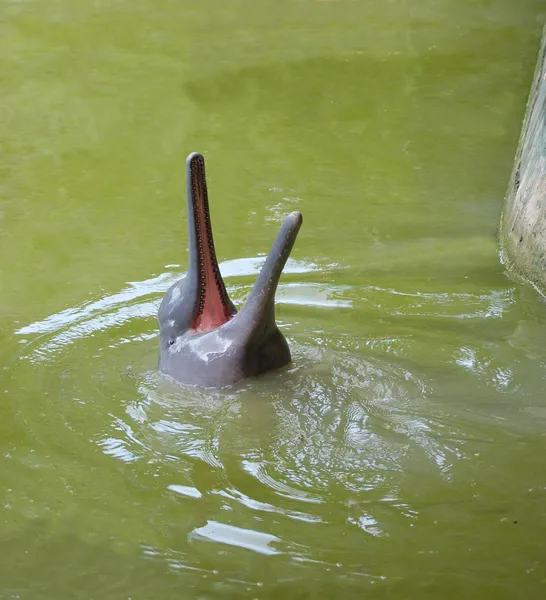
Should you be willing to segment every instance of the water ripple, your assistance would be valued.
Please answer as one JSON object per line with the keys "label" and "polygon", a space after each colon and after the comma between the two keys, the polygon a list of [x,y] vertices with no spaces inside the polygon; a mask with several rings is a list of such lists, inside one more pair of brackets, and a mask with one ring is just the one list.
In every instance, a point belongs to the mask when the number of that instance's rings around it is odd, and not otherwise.
{"label": "water ripple", "polygon": [[[159,489],[165,504],[187,515],[186,533],[190,544],[212,543],[259,555],[282,555],[301,564],[321,564],[326,569],[339,568],[330,555],[344,556],[346,543],[358,544],[363,536],[377,544],[392,537],[394,522],[410,527],[424,517],[428,509],[415,489],[408,493],[407,480],[421,481],[424,487],[443,489],[486,449],[514,439],[518,419],[502,418],[502,427],[491,428],[491,416],[498,407],[486,398],[481,404],[461,398],[462,382],[471,382],[475,390],[507,393],[517,387],[514,361],[483,341],[484,324],[504,316],[513,304],[513,289],[474,293],[418,292],[363,284],[346,270],[339,279],[313,263],[290,261],[278,295],[283,328],[291,346],[293,361],[287,368],[224,390],[201,390],[178,385],[161,377],[152,365],[157,353],[155,314],[163,293],[181,274],[174,271],[127,285],[123,290],[17,329],[17,336],[32,338],[19,353],[18,367],[36,376],[45,401],[55,408],[40,415],[19,412],[30,433],[39,440],[52,418],[69,432],[82,430],[104,459],[147,478],[145,486]],[[225,262],[221,267],[235,301],[242,301],[252,283],[235,279],[258,272],[262,258]],[[512,410],[530,420],[544,419],[539,402]],[[340,534],[325,548],[315,542],[331,526]],[[163,559],[176,568],[187,568],[188,558],[164,555]],[[355,565],[346,565],[345,573],[373,577]],[[85,395],[89,382],[96,383],[92,398]],[[63,373],[49,379],[50,366]],[[514,333],[510,348],[521,343]],[[339,315],[333,327],[328,320]]]}

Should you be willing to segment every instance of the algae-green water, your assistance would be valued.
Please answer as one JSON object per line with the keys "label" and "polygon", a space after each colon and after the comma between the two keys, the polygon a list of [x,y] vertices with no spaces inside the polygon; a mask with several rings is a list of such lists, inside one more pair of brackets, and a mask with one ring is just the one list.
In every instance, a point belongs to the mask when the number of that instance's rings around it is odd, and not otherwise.
{"label": "algae-green water", "polygon": [[[540,0],[339,0],[70,1],[2,0],[0,16],[0,597],[28,599],[315,598],[491,599],[544,598],[546,593],[546,349],[546,306],[536,291],[509,278],[499,257],[498,224],[533,74],[546,9]],[[240,307],[286,213],[301,210],[305,221],[277,293],[277,319],[292,348],[292,366],[225,391],[194,390],[173,385],[157,375],[157,308],[164,292],[187,268],[184,158],[193,150],[205,154],[216,247],[230,295]]]}

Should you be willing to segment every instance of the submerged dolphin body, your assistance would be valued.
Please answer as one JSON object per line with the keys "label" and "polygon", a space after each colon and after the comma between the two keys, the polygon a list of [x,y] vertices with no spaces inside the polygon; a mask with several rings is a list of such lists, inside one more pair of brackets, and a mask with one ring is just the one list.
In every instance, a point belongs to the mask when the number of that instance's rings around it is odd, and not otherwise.
{"label": "submerged dolphin body", "polygon": [[159,371],[183,383],[208,387],[222,387],[288,364],[291,359],[288,344],[276,324],[274,302],[277,285],[302,223],[302,215],[298,212],[290,213],[283,223],[264,265],[243,307],[237,312],[228,295],[218,267],[213,240],[206,184],[204,159],[199,153],[191,153],[186,160],[189,243],[189,263],[186,277],[174,284],[166,293],[158,312],[160,336]]}

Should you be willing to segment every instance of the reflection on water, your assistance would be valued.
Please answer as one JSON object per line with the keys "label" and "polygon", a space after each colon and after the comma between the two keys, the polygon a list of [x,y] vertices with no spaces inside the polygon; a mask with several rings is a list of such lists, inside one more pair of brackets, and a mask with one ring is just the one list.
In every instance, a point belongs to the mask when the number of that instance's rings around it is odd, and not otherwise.
{"label": "reflection on water", "polygon": [[[32,324],[17,329],[15,333],[19,335],[58,333],[33,348],[31,359],[38,360],[47,360],[57,351],[79,339],[91,336],[98,332],[121,326],[131,321],[156,316],[162,297],[157,297],[158,291],[163,293],[184,274],[164,273],[158,276],[139,282],[129,282],[128,287],[118,293],[85,304],[79,307],[64,310]],[[265,259],[252,258],[228,261],[220,264],[222,274],[225,278],[258,274]],[[309,272],[316,268],[313,264],[289,259],[285,269],[286,274]],[[321,306],[338,305],[333,297],[330,301],[328,291],[320,289],[316,295]],[[122,344],[132,341],[145,340],[156,335],[152,333],[136,335],[132,338],[120,338],[117,343]],[[250,286],[228,286],[228,292],[236,298],[241,291],[248,293]],[[309,304],[314,304],[313,300],[309,299]],[[280,286],[279,295],[283,292]],[[148,296],[156,296],[153,300]]]}
{"label": "reflection on water", "polygon": [[[367,311],[376,311],[395,316],[445,317],[467,319],[500,318],[513,302],[513,292],[511,288],[479,294],[465,293],[439,293],[407,292],[374,286],[332,285],[310,282],[280,283],[277,294],[277,304],[299,305],[310,308],[348,308],[365,306]],[[129,282],[128,287],[119,292],[58,313],[17,329],[14,334],[25,336],[36,334],[48,337],[32,344],[29,356],[32,360],[51,360],[56,352],[82,338],[91,336],[98,332],[121,326],[133,320],[146,319],[156,315],[163,293],[184,274],[165,273],[140,282]],[[219,265],[231,296],[243,302],[251,285],[230,284],[230,278],[254,275],[259,273],[264,258],[229,260]],[[284,272],[288,275],[325,272],[319,265],[289,259]],[[131,338],[118,338],[117,344],[149,339],[156,334],[150,332],[137,335]],[[24,337],[20,343],[28,342]]]}
{"label": "reflection on water", "polygon": [[277,537],[259,532],[224,524],[213,521],[209,521],[206,526],[195,529],[190,535],[190,539],[207,539],[211,541],[246,548],[264,555],[272,555],[280,553],[269,545],[270,543],[282,541]]}

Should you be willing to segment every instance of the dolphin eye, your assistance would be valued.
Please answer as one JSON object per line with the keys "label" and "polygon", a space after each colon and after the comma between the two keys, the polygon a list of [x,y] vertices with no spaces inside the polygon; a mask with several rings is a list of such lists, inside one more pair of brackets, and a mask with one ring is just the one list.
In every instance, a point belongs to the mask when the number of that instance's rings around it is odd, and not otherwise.
{"label": "dolphin eye", "polygon": [[175,343],[175,340],[174,339],[170,339],[168,342],[168,345],[171,346]]}

